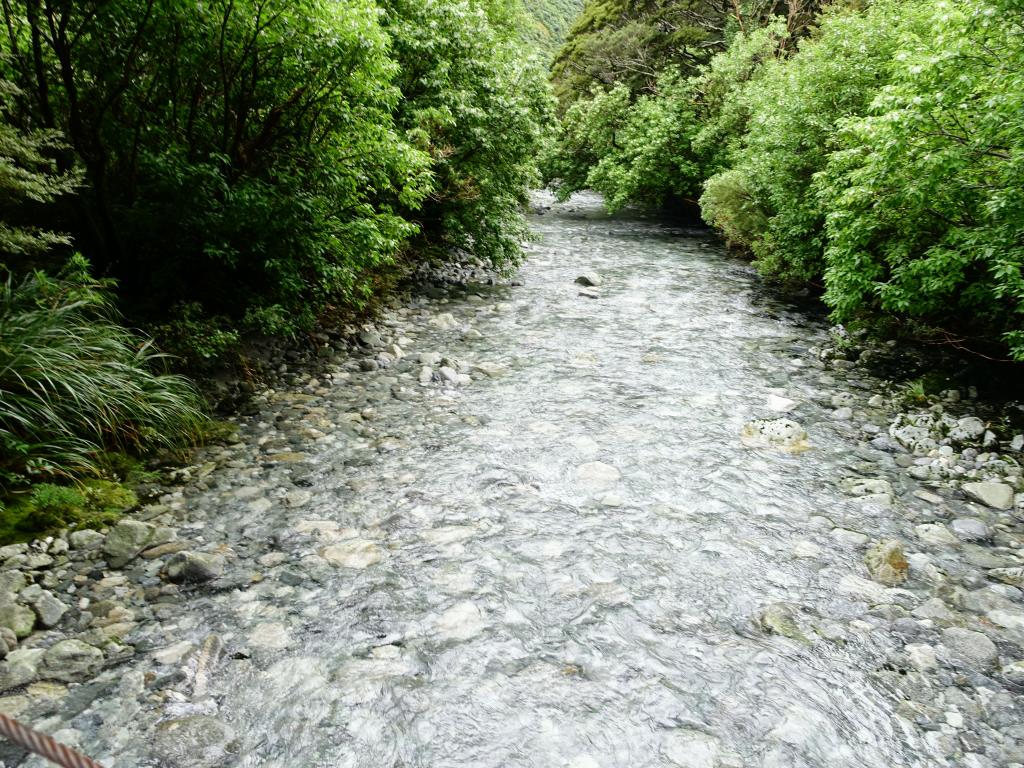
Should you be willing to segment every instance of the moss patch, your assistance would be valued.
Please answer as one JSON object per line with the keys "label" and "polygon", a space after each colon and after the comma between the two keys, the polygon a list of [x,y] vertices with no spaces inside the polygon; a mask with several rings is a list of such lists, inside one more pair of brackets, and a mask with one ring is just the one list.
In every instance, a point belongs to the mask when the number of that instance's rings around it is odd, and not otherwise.
{"label": "moss patch", "polygon": [[48,483],[40,483],[23,492],[11,495],[0,503],[0,543],[28,540],[61,528],[80,528],[101,527],[112,524],[126,511],[139,503],[133,490],[118,482],[110,480],[89,480],[73,486],[65,486]]}

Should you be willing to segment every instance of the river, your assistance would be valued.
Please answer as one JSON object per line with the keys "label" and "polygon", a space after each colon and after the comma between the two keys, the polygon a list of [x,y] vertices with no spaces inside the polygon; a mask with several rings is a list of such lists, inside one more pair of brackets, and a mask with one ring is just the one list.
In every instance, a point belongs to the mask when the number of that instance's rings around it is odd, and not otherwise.
{"label": "river", "polygon": [[[942,662],[907,664],[906,643],[938,647],[942,620],[925,619],[917,636],[908,639],[911,612],[942,591],[918,574],[897,590],[870,581],[862,559],[868,542],[894,537],[953,575],[970,571],[965,547],[923,545],[914,527],[952,512],[913,494],[918,487],[886,452],[868,447],[857,419],[836,418],[837,402],[871,416],[867,401],[884,386],[863,369],[824,369],[810,350],[827,340],[827,325],[765,292],[750,269],[705,235],[639,216],[606,216],[596,198],[585,195],[530,218],[538,237],[514,286],[481,286],[391,312],[369,345],[400,346],[402,358],[386,368],[353,359],[291,391],[270,392],[241,423],[241,441],[215,455],[219,468],[161,502],[179,519],[179,535],[227,558],[229,579],[155,601],[155,619],[138,632],[135,658],[104,674],[93,698],[47,726],[73,728],[83,749],[113,766],[329,766],[333,768],[738,768],[1011,765],[1012,734],[958,698],[1007,696],[1007,684]],[[768,400],[794,402],[789,416],[807,429],[811,449],[800,453],[745,447],[739,436],[751,419],[777,417]],[[893,483],[895,505],[851,497],[840,488],[842,479],[867,474]],[[601,284],[588,297],[574,281],[581,273],[598,273]],[[1001,716],[1016,720],[1013,700]]]}

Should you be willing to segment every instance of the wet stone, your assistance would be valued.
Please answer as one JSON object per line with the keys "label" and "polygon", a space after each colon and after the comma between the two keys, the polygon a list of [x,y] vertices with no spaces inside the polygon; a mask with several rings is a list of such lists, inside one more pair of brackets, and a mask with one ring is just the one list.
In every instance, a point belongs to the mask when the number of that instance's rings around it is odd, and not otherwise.
{"label": "wet stone", "polygon": [[877,581],[888,586],[895,586],[903,583],[907,578],[909,565],[900,542],[893,540],[888,540],[872,546],[865,555],[865,563],[872,578]]}
{"label": "wet stone", "polygon": [[152,748],[153,754],[166,768],[218,768],[231,762],[236,751],[234,731],[225,723],[215,717],[204,715],[196,715],[162,722],[157,728]]}

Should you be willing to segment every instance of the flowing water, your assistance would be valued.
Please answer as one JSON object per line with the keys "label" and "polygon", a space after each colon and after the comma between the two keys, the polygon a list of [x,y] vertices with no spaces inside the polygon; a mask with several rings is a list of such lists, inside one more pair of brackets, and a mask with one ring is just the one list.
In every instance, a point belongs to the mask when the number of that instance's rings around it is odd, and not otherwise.
{"label": "flowing water", "polygon": [[[272,398],[247,421],[231,467],[216,469],[200,491],[179,500],[190,516],[181,534],[225,552],[237,581],[232,589],[198,589],[179,605],[170,605],[148,647],[217,635],[226,652],[194,681],[139,656],[120,670],[121,688],[92,702],[83,746],[113,765],[324,766],[362,768],[610,768],[750,766],[880,767],[951,765],[921,730],[897,714],[902,673],[887,662],[903,644],[890,629],[896,602],[917,605],[927,594],[868,583],[855,530],[876,538],[907,535],[910,514],[852,500],[837,485],[866,462],[899,484],[892,460],[858,446],[856,426],[832,420],[831,394],[842,390],[866,399],[879,385],[863,372],[821,370],[807,350],[827,336],[824,324],[765,295],[751,271],[705,236],[639,217],[606,217],[597,199],[584,196],[532,219],[538,236],[517,287],[485,287],[393,317],[391,329],[410,356],[426,351],[488,367],[469,384],[418,383],[419,368],[349,373],[305,396]],[[746,448],[739,439],[744,423],[766,415],[769,394],[792,398],[813,447],[802,455]],[[171,717],[197,717],[176,758],[166,725]],[[582,297],[574,280],[583,271],[602,275],[598,298]],[[267,451],[282,437],[303,461],[267,460]],[[227,736],[206,733],[214,716],[234,733],[226,757],[219,752]],[[373,425],[372,438],[340,429],[355,422]],[[319,556],[332,546],[349,567],[332,565]],[[782,619],[766,631],[765,610]],[[303,439],[294,429],[320,424]]]}

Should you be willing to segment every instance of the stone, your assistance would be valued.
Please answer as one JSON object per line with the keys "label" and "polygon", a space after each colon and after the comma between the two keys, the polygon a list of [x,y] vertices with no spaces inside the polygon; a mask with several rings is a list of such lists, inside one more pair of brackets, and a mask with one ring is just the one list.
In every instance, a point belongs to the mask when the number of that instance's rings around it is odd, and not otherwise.
{"label": "stone", "polygon": [[949,530],[946,526],[940,523],[930,523],[916,526],[915,531],[920,539],[924,542],[936,546],[951,546],[957,544],[958,540]]}
{"label": "stone", "polygon": [[45,628],[51,628],[57,625],[68,609],[68,606],[54,596],[51,592],[43,590],[39,596],[30,603],[37,616],[40,624]]}
{"label": "stone", "polygon": [[11,651],[0,664],[0,692],[25,685],[37,678],[40,664],[47,650],[36,648],[18,648]]}
{"label": "stone", "polygon": [[74,682],[97,671],[103,660],[103,653],[98,648],[76,639],[68,639],[57,643],[46,651],[39,668],[40,676],[46,679],[54,679],[66,682]]}
{"label": "stone", "polygon": [[112,568],[118,568],[122,567],[139,555],[142,551],[153,544],[156,530],[155,526],[139,521],[129,519],[120,521],[108,534],[104,541],[102,550]]}
{"label": "stone", "polygon": [[598,274],[594,272],[589,272],[580,275],[575,279],[575,283],[583,286],[592,287],[597,287],[603,284],[603,278]]}
{"label": "stone", "polygon": [[1003,666],[1001,672],[1004,677],[1011,682],[1017,685],[1024,685],[1024,660],[1019,660]]}
{"label": "stone", "polygon": [[868,550],[864,558],[865,563],[872,578],[879,583],[889,586],[896,586],[906,581],[909,568],[901,543],[894,540],[888,540],[877,543]]}
{"label": "stone", "polygon": [[1024,566],[1018,567],[995,568],[988,571],[987,576],[992,579],[1019,588],[1024,588]]}
{"label": "stone", "polygon": [[994,610],[987,613],[986,618],[994,624],[1008,630],[1019,632],[1024,632],[1024,611],[1002,609],[1004,610]]}
{"label": "stone", "polygon": [[916,618],[934,620],[945,622],[953,621],[955,616],[940,598],[935,597],[927,600],[910,613]]}
{"label": "stone", "polygon": [[942,631],[942,644],[949,652],[954,662],[964,664],[970,667],[985,668],[993,667],[998,659],[998,652],[994,643],[982,633],[976,631],[955,627],[950,627]]}
{"label": "stone", "polygon": [[166,768],[218,768],[231,762],[237,749],[234,733],[230,727],[222,721],[210,715],[192,715],[187,717],[164,721],[159,725],[152,743],[153,754]]}
{"label": "stone", "polygon": [[806,450],[810,447],[806,431],[797,422],[783,418],[774,420],[757,420],[747,423],[743,428],[741,435],[741,441],[745,446],[755,448],[773,448],[791,453],[799,453]]}
{"label": "stone", "polygon": [[27,606],[14,603],[0,603],[0,626],[9,628],[19,639],[27,637],[35,626],[36,618],[35,612]]}
{"label": "stone", "polygon": [[809,642],[801,630],[796,620],[796,614],[792,607],[783,603],[778,603],[766,607],[759,616],[759,623],[764,631],[804,643]]}
{"label": "stone", "polygon": [[927,644],[916,643],[914,644],[909,644],[904,648],[911,665],[918,671],[923,672],[937,668],[938,663],[935,650],[932,646]]}
{"label": "stone", "polygon": [[780,413],[785,413],[791,411],[797,406],[797,402],[791,399],[772,394],[767,397],[767,406],[769,410]]}
{"label": "stone", "polygon": [[71,548],[77,550],[93,549],[99,546],[104,541],[105,537],[103,534],[94,530],[86,529],[75,531],[69,534],[68,539]]}
{"label": "stone", "polygon": [[384,552],[377,544],[371,541],[362,539],[353,539],[324,548],[319,555],[330,564],[339,567],[358,569],[363,569],[380,562],[384,559]]}
{"label": "stone", "polygon": [[420,371],[418,376],[418,380],[421,385],[428,385],[433,381],[434,371],[430,366],[423,366]]}
{"label": "stone", "polygon": [[[29,582],[25,574],[20,571],[7,571],[0,574],[0,596],[8,595],[12,595],[20,592],[28,586]],[[3,598],[0,598],[1,603]]]}
{"label": "stone", "polygon": [[468,640],[483,631],[485,623],[480,609],[471,601],[464,601],[454,605],[438,617],[435,626],[439,634],[446,639],[459,640]]}
{"label": "stone", "polygon": [[193,650],[194,646],[190,641],[179,641],[179,642],[165,647],[153,652],[152,657],[158,664],[165,665],[173,665],[178,663]]}
{"label": "stone", "polygon": [[848,494],[859,497],[886,494],[892,495],[893,490],[892,486],[887,480],[872,478],[849,478],[844,480],[840,484],[841,488]]}
{"label": "stone", "polygon": [[599,299],[601,295],[600,291],[594,288],[587,288],[585,287],[578,290],[578,295],[584,297],[592,299]]}
{"label": "stone", "polygon": [[975,440],[982,437],[986,430],[985,423],[979,418],[971,416],[959,419],[954,427],[949,431],[948,435],[951,440],[958,442],[965,442]]}
{"label": "stone", "polygon": [[579,465],[576,470],[576,479],[586,490],[593,491],[607,490],[613,486],[621,479],[621,474],[617,468],[604,462],[596,461]]}
{"label": "stone", "polygon": [[957,518],[952,521],[950,526],[954,534],[960,539],[964,541],[980,541],[987,540],[990,536],[990,530],[982,521],[975,518]]}
{"label": "stone", "polygon": [[248,644],[254,648],[265,650],[283,650],[291,644],[291,634],[285,624],[278,622],[267,622],[256,625],[248,636]]}
{"label": "stone", "polygon": [[186,583],[191,584],[207,582],[220,577],[224,570],[224,561],[222,557],[205,553],[186,551],[182,551],[171,556],[162,569],[163,576],[169,581],[176,583]]}
{"label": "stone", "polygon": [[962,485],[963,491],[971,498],[989,507],[999,510],[1010,510],[1014,503],[1014,491],[1010,485],[998,482],[972,482]]}
{"label": "stone", "polygon": [[285,499],[287,505],[292,508],[296,508],[301,507],[309,503],[313,499],[313,494],[307,490],[295,490],[286,494]]}
{"label": "stone", "polygon": [[853,417],[853,410],[848,407],[841,407],[834,410],[831,415],[834,420],[841,421],[850,421]]}

